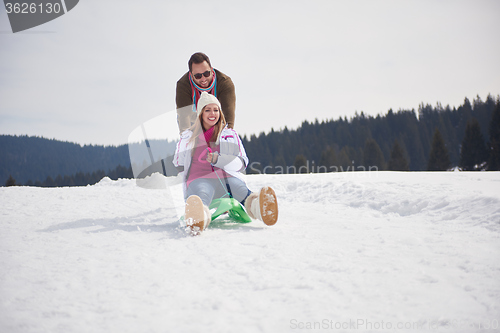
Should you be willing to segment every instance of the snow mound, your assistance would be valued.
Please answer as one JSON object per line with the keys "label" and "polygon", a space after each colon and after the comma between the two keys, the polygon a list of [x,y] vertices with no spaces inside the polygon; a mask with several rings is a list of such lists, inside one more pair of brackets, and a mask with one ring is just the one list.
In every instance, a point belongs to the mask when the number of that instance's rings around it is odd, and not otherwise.
{"label": "snow mound", "polygon": [[146,189],[167,189],[168,185],[174,183],[180,183],[180,179],[176,177],[166,177],[159,173],[155,173],[151,175],[144,178],[138,179],[123,179],[113,180],[106,176],[93,186],[102,187],[102,186],[113,187],[133,187],[137,186]]}
{"label": "snow mound", "polygon": [[134,181],[129,179],[123,179],[113,180],[106,176],[93,186],[100,187],[126,187],[135,186]]}
{"label": "snow mound", "polygon": [[146,189],[166,189],[167,187],[167,177],[166,177],[159,173],[155,173],[143,179],[138,179],[136,180],[137,186],[139,186]]}

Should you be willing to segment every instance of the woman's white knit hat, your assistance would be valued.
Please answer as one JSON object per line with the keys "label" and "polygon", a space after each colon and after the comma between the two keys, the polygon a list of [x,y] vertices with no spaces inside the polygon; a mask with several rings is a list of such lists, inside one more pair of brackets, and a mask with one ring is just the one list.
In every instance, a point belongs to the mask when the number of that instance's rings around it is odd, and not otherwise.
{"label": "woman's white knit hat", "polygon": [[202,92],[197,105],[197,117],[199,117],[203,108],[207,105],[212,104],[216,104],[221,110],[221,105],[219,101],[215,96],[210,94],[206,92]]}

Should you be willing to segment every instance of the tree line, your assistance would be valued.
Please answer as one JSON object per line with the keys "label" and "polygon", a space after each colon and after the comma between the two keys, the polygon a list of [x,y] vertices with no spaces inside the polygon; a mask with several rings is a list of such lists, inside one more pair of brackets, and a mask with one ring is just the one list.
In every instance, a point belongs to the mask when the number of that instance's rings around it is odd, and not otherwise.
{"label": "tree line", "polygon": [[93,185],[97,183],[105,177],[109,177],[110,179],[115,180],[122,178],[134,178],[133,172],[131,167],[126,167],[119,165],[114,169],[107,172],[100,170],[85,173],[81,171],[69,176],[67,175],[63,176],[59,175],[53,179],[50,175],[44,181],[35,181],[29,180],[23,184],[19,183],[10,175],[5,184],[5,186],[15,186],[19,185],[43,187],[60,187]]}
{"label": "tree line", "polygon": [[478,95],[472,102],[467,98],[458,108],[444,107],[439,103],[435,106],[421,104],[418,110],[400,110],[395,112],[391,109],[385,115],[367,116],[362,112],[349,119],[345,117],[334,120],[310,123],[306,121],[296,130],[283,129],[242,138],[250,163],[247,173],[287,173],[386,170],[409,170],[414,171],[437,170],[446,170],[452,167],[459,167],[463,170],[498,170],[498,149],[500,125],[498,117],[500,100],[489,95],[484,102]]}

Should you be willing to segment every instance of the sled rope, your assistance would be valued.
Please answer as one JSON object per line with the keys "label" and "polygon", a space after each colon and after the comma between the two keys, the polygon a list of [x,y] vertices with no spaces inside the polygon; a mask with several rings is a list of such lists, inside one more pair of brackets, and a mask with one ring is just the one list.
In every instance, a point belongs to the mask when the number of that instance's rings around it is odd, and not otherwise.
{"label": "sled rope", "polygon": [[[224,188],[225,194],[223,197],[227,196],[226,195],[230,198],[232,197],[230,193],[227,191],[227,187],[225,186],[224,185],[217,172],[215,172],[214,165],[211,163],[212,170],[214,171],[218,179],[221,184],[222,187]],[[209,153],[212,153],[212,151],[209,146],[205,150],[207,151],[207,155]],[[228,186],[227,182],[226,185]]]}

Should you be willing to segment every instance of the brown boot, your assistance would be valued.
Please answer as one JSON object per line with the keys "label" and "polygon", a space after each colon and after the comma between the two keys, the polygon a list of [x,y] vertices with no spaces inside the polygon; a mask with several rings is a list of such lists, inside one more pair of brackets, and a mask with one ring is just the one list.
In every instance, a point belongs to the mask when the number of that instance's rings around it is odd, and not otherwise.
{"label": "brown boot", "polygon": [[276,195],[273,189],[269,187],[263,187],[260,192],[256,193],[251,193],[247,198],[245,202],[245,207],[250,217],[254,219],[258,219],[263,221],[267,225],[273,225],[277,222],[278,216],[278,205]]}
{"label": "brown boot", "polygon": [[206,229],[211,221],[210,213],[208,207],[205,206],[200,198],[196,195],[192,195],[186,200],[185,211],[185,217],[186,225],[190,228],[193,235],[197,235],[201,233],[205,229]]}

